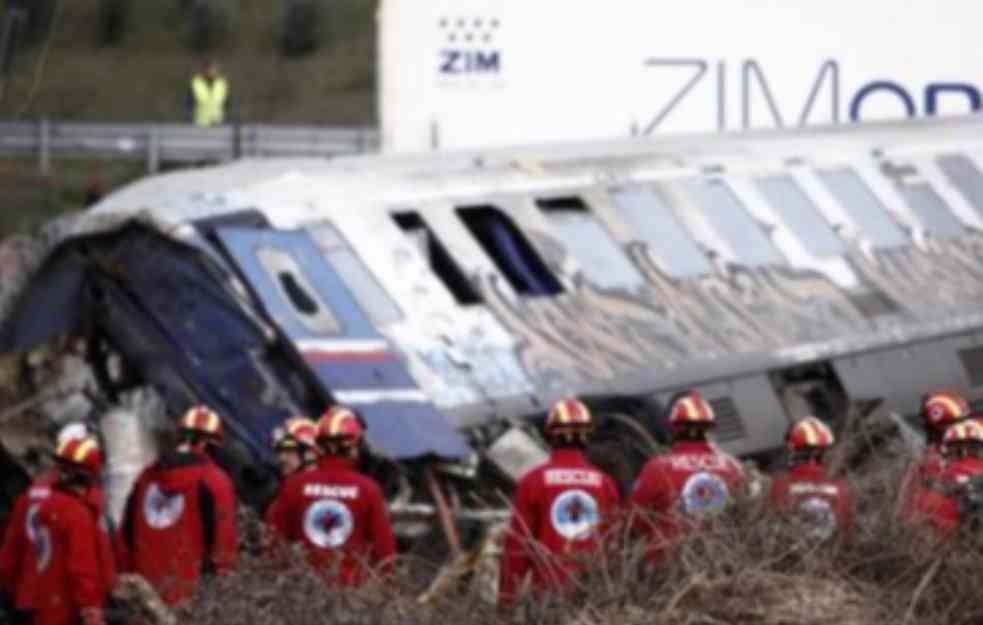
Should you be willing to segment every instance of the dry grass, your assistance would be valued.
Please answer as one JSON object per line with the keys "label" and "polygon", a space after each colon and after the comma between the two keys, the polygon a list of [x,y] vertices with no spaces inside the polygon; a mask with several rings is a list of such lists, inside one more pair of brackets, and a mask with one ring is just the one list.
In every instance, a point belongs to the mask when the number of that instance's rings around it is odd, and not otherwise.
{"label": "dry grass", "polygon": [[847,540],[824,544],[811,543],[790,521],[776,518],[757,501],[744,502],[726,517],[684,542],[664,565],[647,569],[638,544],[625,536],[607,557],[594,559],[570,596],[541,607],[529,602],[505,615],[488,602],[487,587],[467,577],[426,605],[417,600],[436,572],[439,563],[404,559],[394,581],[377,580],[357,592],[342,595],[325,589],[317,577],[299,563],[284,571],[261,556],[248,555],[239,574],[214,581],[179,618],[179,622],[206,625],[255,623],[265,625],[299,625],[329,623],[385,624],[542,622],[566,625],[726,625],[749,624],[774,625],[973,625],[983,622],[983,595],[978,588],[983,559],[979,543],[970,535],[942,541],[895,520],[891,498],[883,496],[887,485],[897,483],[899,465],[889,462],[878,474],[866,474],[860,498],[863,510]]}

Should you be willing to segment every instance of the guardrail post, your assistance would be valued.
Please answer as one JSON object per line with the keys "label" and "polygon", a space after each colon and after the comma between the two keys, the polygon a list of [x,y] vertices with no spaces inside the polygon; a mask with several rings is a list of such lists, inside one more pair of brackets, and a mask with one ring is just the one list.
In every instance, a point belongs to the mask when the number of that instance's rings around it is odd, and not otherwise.
{"label": "guardrail post", "polygon": [[233,129],[233,153],[232,155],[234,160],[239,160],[242,156],[242,125],[238,119],[234,122]]}
{"label": "guardrail post", "polygon": [[160,134],[158,129],[155,125],[151,125],[148,130],[147,145],[147,167],[148,173],[157,173],[160,168]]}
{"label": "guardrail post", "polygon": [[39,118],[38,133],[39,170],[42,175],[49,175],[51,166],[50,125],[49,120],[45,117]]}

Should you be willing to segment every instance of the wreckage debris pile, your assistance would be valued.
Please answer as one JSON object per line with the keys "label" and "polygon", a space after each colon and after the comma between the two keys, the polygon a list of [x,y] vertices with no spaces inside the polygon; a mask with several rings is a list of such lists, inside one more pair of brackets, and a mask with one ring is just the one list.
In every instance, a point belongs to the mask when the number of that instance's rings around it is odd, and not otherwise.
{"label": "wreckage debris pile", "polygon": [[[319,579],[296,558],[287,568],[258,555],[247,556],[238,574],[215,580],[178,617],[178,622],[199,625],[309,625],[319,624],[410,625],[434,623],[488,624],[509,622],[554,623],[565,625],[738,625],[879,625],[883,624],[974,625],[983,622],[983,596],[978,587],[983,566],[983,539],[967,535],[941,542],[895,520],[891,485],[898,477],[893,473],[864,481],[860,495],[863,513],[857,518],[849,542],[817,544],[800,528],[765,513],[759,502],[747,502],[690,539],[654,570],[646,570],[639,546],[626,540],[603,560],[592,562],[572,596],[545,607],[520,606],[514,613],[502,614],[493,605],[488,587],[465,577],[424,604],[419,600],[440,564],[411,560],[402,562],[397,580],[378,580],[355,592],[338,593],[325,590]],[[256,536],[255,520],[246,530]]]}

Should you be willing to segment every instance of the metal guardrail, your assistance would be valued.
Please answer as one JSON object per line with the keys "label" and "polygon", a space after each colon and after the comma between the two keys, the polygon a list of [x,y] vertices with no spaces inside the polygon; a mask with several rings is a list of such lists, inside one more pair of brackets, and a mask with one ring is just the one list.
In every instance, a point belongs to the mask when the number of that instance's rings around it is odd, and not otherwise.
{"label": "metal guardrail", "polygon": [[53,158],[93,158],[145,161],[149,172],[157,172],[163,162],[190,163],[205,161],[224,161],[242,157],[327,157],[378,150],[379,138],[377,129],[366,127],[337,127],[240,124],[209,128],[201,128],[186,124],[164,124],[146,123],[126,124],[104,123],[78,123],[41,119],[35,122],[0,122],[0,157],[37,158],[41,173],[49,173]]}

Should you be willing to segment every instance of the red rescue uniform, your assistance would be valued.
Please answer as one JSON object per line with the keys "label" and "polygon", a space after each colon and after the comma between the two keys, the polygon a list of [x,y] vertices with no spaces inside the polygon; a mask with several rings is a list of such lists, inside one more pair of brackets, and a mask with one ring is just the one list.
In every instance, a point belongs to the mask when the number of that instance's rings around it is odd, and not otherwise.
{"label": "red rescue uniform", "polygon": [[[374,480],[356,470],[354,461],[336,456],[326,456],[319,459],[317,468],[292,474],[283,485],[281,491],[267,511],[266,520],[281,541],[305,544],[311,565],[325,572],[325,579],[329,584],[344,587],[357,587],[368,579],[365,565],[380,566],[386,575],[393,571],[395,552],[395,540],[382,491]],[[328,574],[337,567],[338,576]]]}
{"label": "red rescue uniform", "polygon": [[30,593],[36,584],[37,572],[37,562],[34,548],[30,540],[31,524],[36,522],[36,516],[42,502],[49,498],[58,473],[53,470],[39,476],[16,501],[5,532],[3,545],[0,551],[0,584],[4,593],[13,599],[15,607],[20,610],[31,610]]}
{"label": "red rescue uniform", "polygon": [[[935,489],[925,486],[917,493],[915,515],[920,519],[928,522],[943,533],[955,532],[959,528],[961,520],[959,497],[952,491],[970,478],[983,476],[983,460],[970,457],[949,462],[937,479],[938,485]],[[946,495],[943,490],[952,493]]]}
{"label": "red rescue uniform", "polygon": [[632,503],[636,511],[633,525],[649,537],[649,560],[659,560],[663,556],[665,548],[682,537],[702,520],[720,513],[733,498],[745,489],[745,477],[741,465],[731,456],[714,448],[707,441],[681,441],[673,444],[671,452],[651,459],[642,470],[632,495]]}
{"label": "red rescue uniform", "polygon": [[173,606],[190,598],[195,592],[203,573],[227,573],[233,569],[237,560],[238,536],[236,525],[236,494],[232,481],[206,454],[195,452],[172,452],[144,471],[136,482],[128,500],[120,533],[121,561],[123,570],[139,573],[150,582],[168,605]]}
{"label": "red rescue uniform", "polygon": [[827,478],[827,467],[816,462],[807,462],[794,466],[787,474],[776,477],[772,484],[769,501],[780,511],[801,515],[812,526],[814,538],[826,539],[836,535],[843,536],[851,524],[854,507],[852,496],[845,480]]}
{"label": "red rescue uniform", "polygon": [[[579,570],[583,556],[599,549],[605,533],[620,508],[620,496],[614,480],[586,460],[582,451],[574,448],[562,448],[554,451],[549,461],[525,475],[517,486],[510,529],[506,539],[500,573],[499,600],[504,607],[513,604],[519,586],[528,572],[533,572],[533,591],[563,590],[568,587],[570,578]],[[544,558],[544,551],[550,555]]]}
{"label": "red rescue uniform", "polygon": [[116,572],[105,521],[100,510],[94,508],[89,497],[83,497],[54,488],[38,509],[32,529],[32,545],[35,552],[37,572],[30,599],[35,625],[75,625],[82,622],[81,613],[86,610],[103,610],[116,582]]}
{"label": "red rescue uniform", "polygon": [[957,500],[946,495],[940,490],[944,482],[943,476],[947,469],[947,462],[941,453],[940,444],[930,444],[926,449],[923,457],[911,465],[902,481],[901,494],[901,513],[904,518],[913,522],[926,522],[943,531],[952,531],[958,527],[959,508]]}

